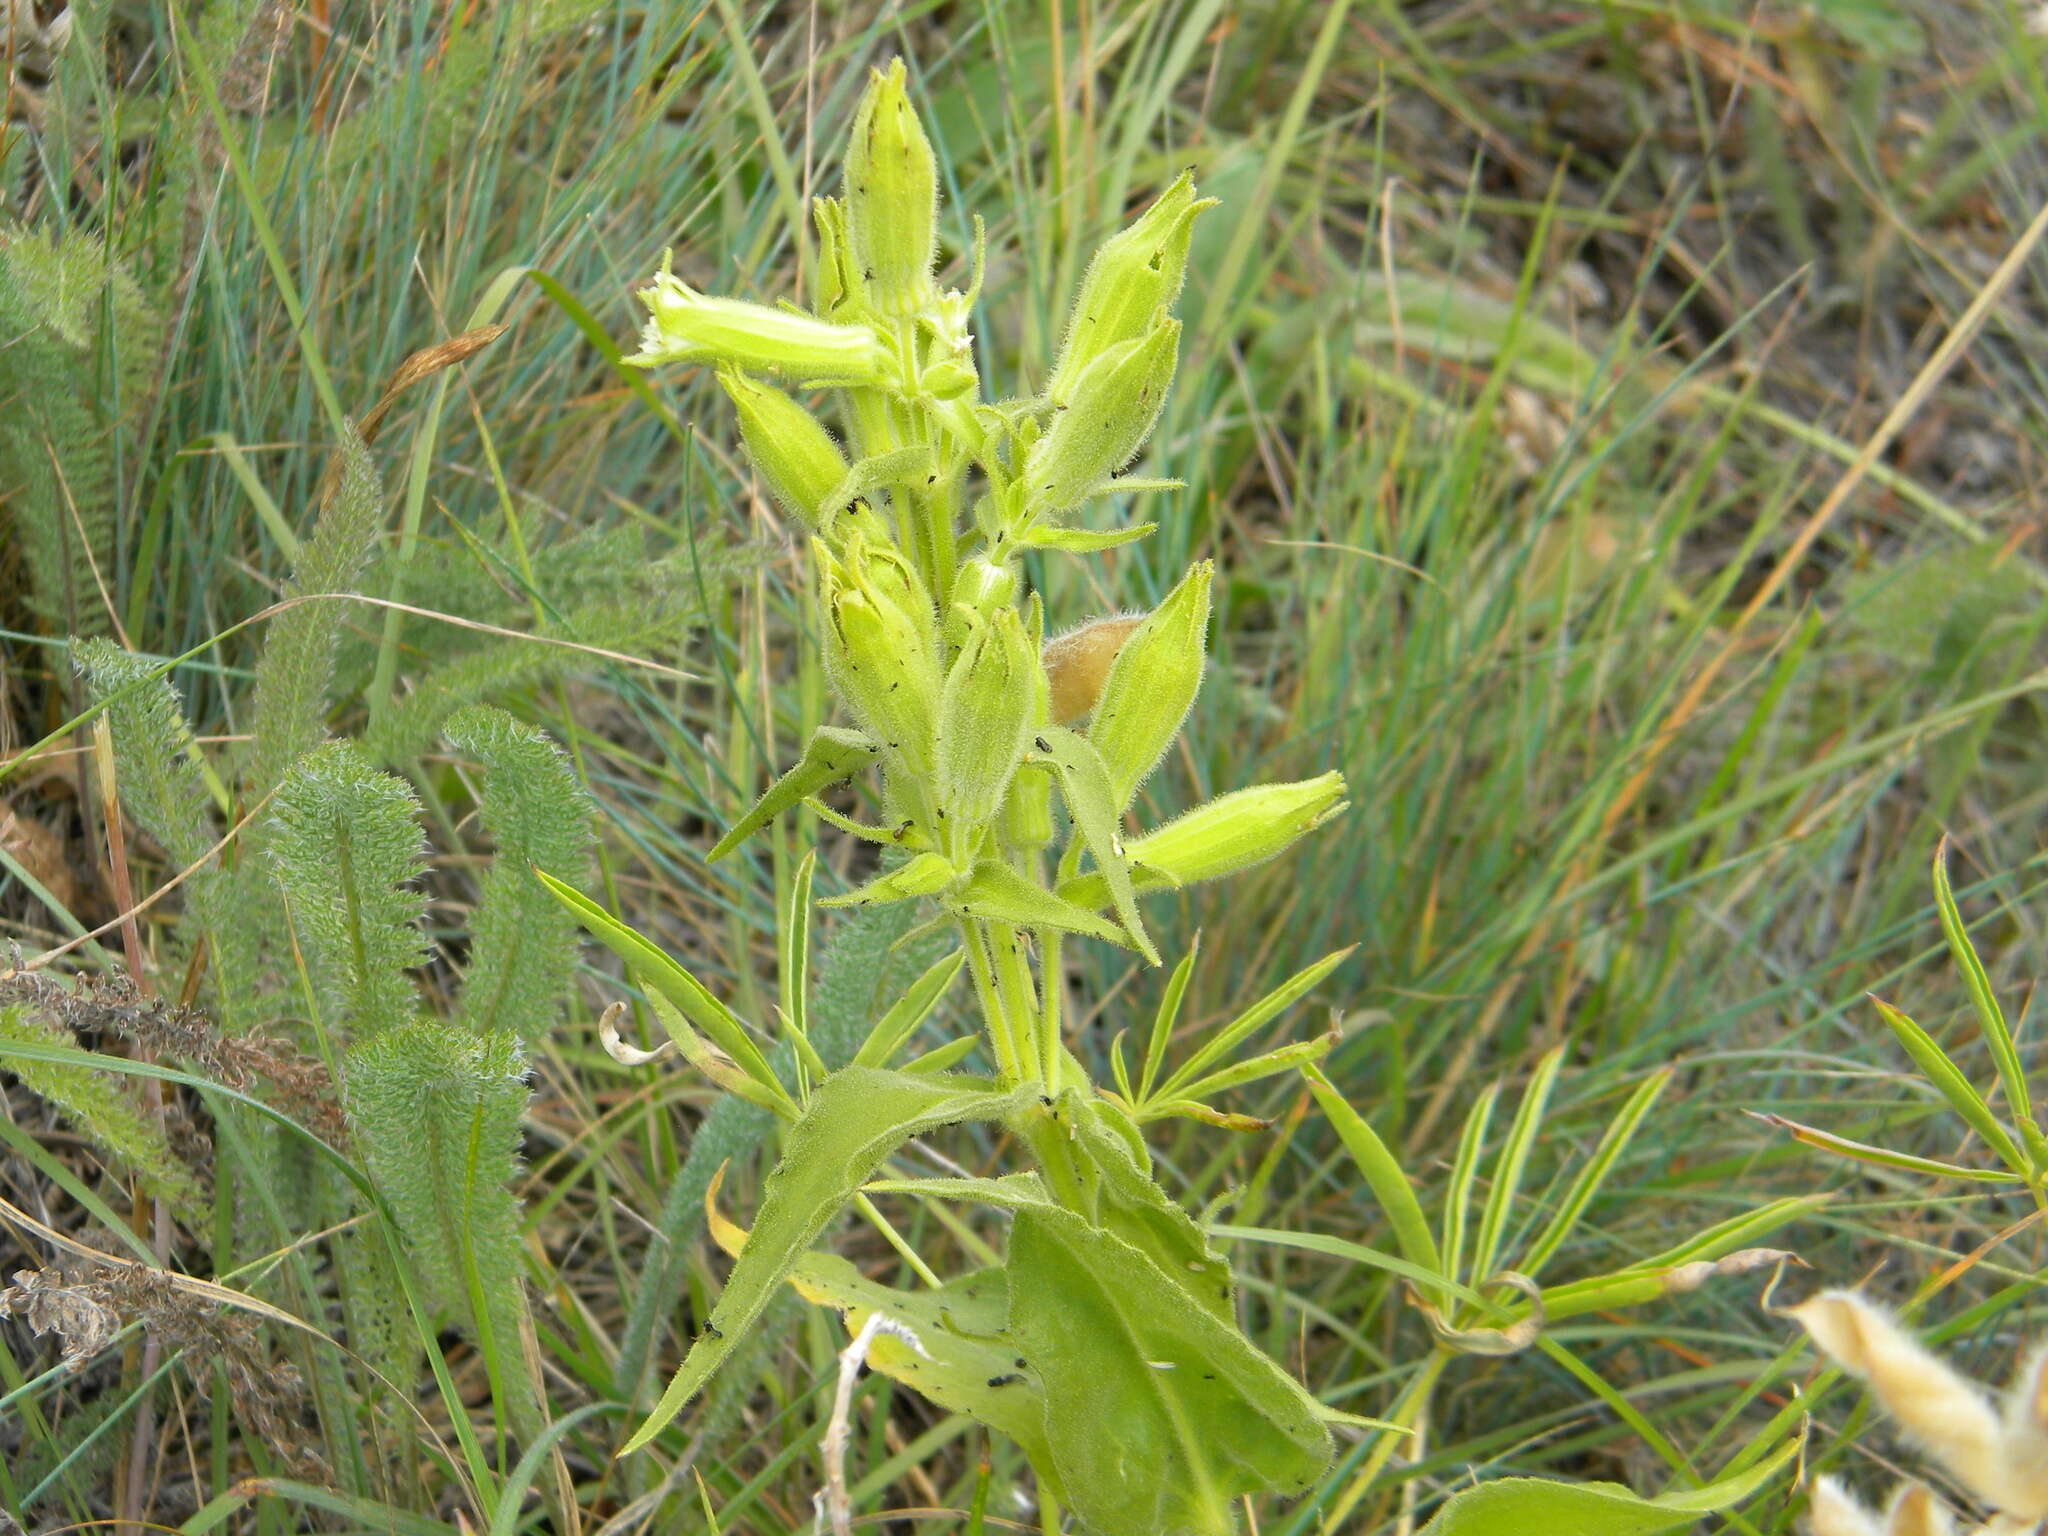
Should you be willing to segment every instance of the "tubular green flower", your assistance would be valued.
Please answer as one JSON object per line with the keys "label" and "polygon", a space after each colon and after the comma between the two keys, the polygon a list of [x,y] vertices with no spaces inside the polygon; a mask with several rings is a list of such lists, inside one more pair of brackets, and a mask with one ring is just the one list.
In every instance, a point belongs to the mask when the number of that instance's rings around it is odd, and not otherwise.
{"label": "tubular green flower", "polygon": [[938,183],[934,153],[907,95],[905,66],[898,58],[884,71],[875,71],[856,111],[844,164],[846,222],[850,251],[867,289],[867,297],[879,313],[893,316],[913,313],[930,305],[935,297],[931,275],[936,260]]}
{"label": "tubular green flower", "polygon": [[[1140,892],[1185,885],[1219,877],[1266,862],[1345,809],[1347,786],[1341,773],[1333,771],[1305,781],[1260,785],[1223,795],[1124,845]],[[1058,891],[1063,898],[1093,910],[1109,905],[1108,883],[1096,872],[1063,881]]]}
{"label": "tubular green flower", "polygon": [[822,526],[821,508],[843,480],[849,466],[830,433],[798,402],[781,391],[730,368],[720,368],[718,380],[735,407],[747,455],[777,501],[815,531]]}
{"label": "tubular green flower", "polygon": [[1139,219],[1104,243],[1091,261],[1075,299],[1061,351],[1046,392],[1056,408],[1073,404],[1082,372],[1108,349],[1138,339],[1149,330],[1157,313],[1173,304],[1184,281],[1193,224],[1201,212],[1216,205],[1216,199],[1197,199],[1191,172],[1184,172]]}
{"label": "tubular green flower", "polygon": [[700,295],[665,267],[638,295],[650,311],[638,352],[624,360],[639,367],[674,362],[713,362],[827,382],[870,386],[882,383],[888,372],[888,356],[877,334],[865,325],[833,323],[751,302]]}
{"label": "tubular green flower", "polygon": [[1136,457],[1157,421],[1176,368],[1180,322],[1164,315],[1139,338],[1118,344],[1096,357],[1074,383],[1071,404],[1058,411],[1051,425],[1028,452],[1025,469],[1026,505],[1033,519],[1065,512],[1106,487],[1110,478]]}

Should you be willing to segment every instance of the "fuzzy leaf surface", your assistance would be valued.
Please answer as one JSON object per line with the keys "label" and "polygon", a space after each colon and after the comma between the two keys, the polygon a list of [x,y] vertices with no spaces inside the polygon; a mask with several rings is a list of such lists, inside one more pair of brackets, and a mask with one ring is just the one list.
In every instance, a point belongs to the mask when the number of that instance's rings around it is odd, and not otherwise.
{"label": "fuzzy leaf surface", "polygon": [[766,1182],[750,1239],[717,1301],[704,1332],[697,1338],[654,1411],[622,1449],[637,1450],[670,1422],[711,1377],[833,1215],[850,1200],[890,1153],[916,1135],[960,1121],[1001,1119],[1020,1109],[1031,1097],[1028,1091],[998,1092],[984,1080],[961,1076],[928,1077],[864,1067],[849,1067],[826,1078],[788,1134],[784,1156]]}
{"label": "fuzzy leaf surface", "polygon": [[1311,1484],[1330,1460],[1331,1442],[1316,1401],[1231,1325],[1197,1302],[1183,1285],[1134,1245],[1064,1209],[1023,1209],[1015,1217],[1009,1255],[1009,1332],[1043,1386],[1051,1467],[1084,1525],[1107,1536],[1229,1536],[1237,1529],[1232,1506],[1238,1494],[1259,1490],[1296,1494]]}

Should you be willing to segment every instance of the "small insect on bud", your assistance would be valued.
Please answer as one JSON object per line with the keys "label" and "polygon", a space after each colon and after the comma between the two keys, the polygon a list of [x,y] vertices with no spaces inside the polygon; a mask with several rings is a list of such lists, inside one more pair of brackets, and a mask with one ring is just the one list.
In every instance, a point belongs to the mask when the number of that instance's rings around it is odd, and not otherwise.
{"label": "small insect on bud", "polygon": [[885,763],[919,780],[931,773],[933,723],[940,691],[935,617],[918,581],[892,549],[874,549],[856,533],[848,538],[842,558],[835,559],[820,541],[815,546],[820,574],[825,656],[832,685],[879,747]]}
{"label": "small insect on bud", "polygon": [[1080,721],[1095,708],[1115,657],[1131,633],[1143,622],[1143,615],[1128,615],[1094,621],[1048,641],[1041,656],[1049,686],[1051,723],[1064,726]]}
{"label": "small insect on bud", "polygon": [[935,156],[908,96],[904,64],[898,58],[884,71],[875,71],[856,111],[844,164],[848,243],[855,264],[866,283],[868,300],[880,314],[904,316],[930,305],[935,296],[931,275],[936,258],[938,183]]}
{"label": "small insect on bud", "polygon": [[1144,335],[1161,309],[1172,306],[1185,276],[1192,228],[1196,218],[1217,200],[1196,198],[1191,172],[1184,172],[1138,220],[1103,243],[1090,263],[1074,303],[1062,347],[1046,393],[1056,407],[1072,405],[1081,373],[1106,350]]}
{"label": "small insect on bud", "polygon": [[777,501],[814,531],[822,526],[822,507],[847,474],[848,463],[830,433],[798,402],[781,391],[728,367],[719,369],[719,382],[737,410],[741,435],[750,460]]}
{"label": "small insect on bud", "polygon": [[1082,371],[1073,386],[1071,405],[1061,410],[1028,453],[1024,472],[1026,509],[1033,519],[1065,512],[1108,486],[1111,477],[1134,459],[1155,426],[1177,365],[1179,322],[1163,316],[1140,337],[1105,350]]}
{"label": "small insect on bud", "polygon": [[701,295],[672,274],[666,263],[639,296],[650,312],[638,352],[624,360],[640,367],[675,362],[719,362],[747,369],[850,385],[878,385],[888,372],[888,358],[875,331],[864,325],[838,324],[751,302]]}
{"label": "small insect on bud", "polygon": [[1212,561],[1196,562],[1170,596],[1125,638],[1110,661],[1088,734],[1107,765],[1120,811],[1129,805],[1139,785],[1151,773],[1179,731],[1196,696],[1201,681],[1213,569]]}
{"label": "small insect on bud", "polygon": [[1034,726],[1035,657],[1016,610],[1006,606],[987,619],[977,619],[946,678],[939,711],[936,746],[939,796],[956,830],[981,826],[994,816],[1028,746]]}

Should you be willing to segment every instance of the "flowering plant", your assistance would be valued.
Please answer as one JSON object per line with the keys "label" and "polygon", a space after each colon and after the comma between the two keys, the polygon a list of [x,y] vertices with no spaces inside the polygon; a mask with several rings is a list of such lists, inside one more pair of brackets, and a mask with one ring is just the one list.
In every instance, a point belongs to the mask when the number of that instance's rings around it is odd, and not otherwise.
{"label": "flowering plant", "polygon": [[[1208,206],[1185,174],[1092,258],[1044,391],[1024,399],[983,400],[969,322],[984,263],[980,225],[966,291],[937,286],[937,167],[897,62],[871,80],[851,128],[842,198],[815,202],[820,278],[811,312],[701,295],[664,267],[642,295],[650,313],[635,364],[714,364],[756,473],[809,536],[824,667],[851,723],[826,727],[708,854],[715,861],[797,806],[885,852],[871,880],[819,906],[928,901],[959,942],[878,1021],[851,1063],[831,1072],[807,1040],[802,992],[814,854],[804,860],[784,923],[783,1019],[795,1046],[796,1082],[775,1072],[752,1029],[670,958],[564,885],[556,893],[629,964],[682,1054],[725,1086],[783,1117],[785,1150],[748,1232],[716,1218],[712,1230],[738,1255],[731,1276],[659,1405],[626,1446],[645,1446],[701,1389],[785,1280],[867,1339],[869,1364],[1017,1441],[1048,1495],[1101,1533],[1229,1532],[1242,1494],[1306,1489],[1328,1462],[1333,1417],[1239,1329],[1229,1267],[1204,1230],[1156,1181],[1141,1127],[1166,1115],[1253,1126],[1211,1102],[1223,1090],[1316,1060],[1328,1036],[1243,1059],[1245,1042],[1343,957],[1313,965],[1171,1067],[1164,1059],[1190,962],[1178,966],[1136,1072],[1112,1052],[1114,1086],[1097,1085],[1066,1043],[1061,946],[1077,939],[1120,945],[1157,964],[1139,898],[1266,861],[1344,808],[1340,775],[1238,790],[1136,837],[1125,832],[1136,794],[1181,729],[1202,678],[1213,568],[1197,563],[1153,613],[1097,622],[1049,639],[1041,598],[1022,594],[1018,561],[1030,549],[1086,555],[1145,537],[1152,523],[1101,534],[1074,525],[1075,511],[1104,493],[1165,492],[1176,482],[1120,477],[1151,434],[1176,367],[1181,326],[1173,314],[1195,222]],[[813,1244],[837,1211],[854,1204],[893,1232],[871,1201],[880,1195],[975,1202],[1010,1213],[1002,1262],[915,1293],[883,1287]],[[998,1123],[1028,1150],[1031,1166],[1000,1177],[875,1181],[885,1161],[910,1138],[964,1121]],[[979,1005],[991,1075],[957,1072],[976,1036],[899,1065],[904,1047],[964,966]],[[880,819],[859,822],[815,798],[835,782],[875,774]],[[828,387],[838,395],[845,446],[797,396]]]}

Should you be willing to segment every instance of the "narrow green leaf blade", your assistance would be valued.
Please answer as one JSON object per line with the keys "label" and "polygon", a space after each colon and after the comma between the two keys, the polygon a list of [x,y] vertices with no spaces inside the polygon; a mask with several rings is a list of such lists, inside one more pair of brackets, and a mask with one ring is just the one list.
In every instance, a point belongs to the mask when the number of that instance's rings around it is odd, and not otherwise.
{"label": "narrow green leaf blade", "polygon": [[853,1065],[886,1067],[906,1040],[923,1024],[943,997],[964,964],[966,951],[955,948],[930,966],[907,988],[902,996],[875,1024],[853,1057]]}
{"label": "narrow green leaf blade", "polygon": [[1870,999],[1923,1076],[1938,1090],[1956,1112],[2015,1173],[2024,1178],[2029,1170],[2029,1161],[1980,1094],[1937,1043],[1909,1016],[1874,996]]}
{"label": "narrow green leaf blade", "polygon": [[754,1081],[770,1093],[786,1116],[794,1116],[796,1106],[741,1020],[688,972],[665,953],[612,916],[591,899],[546,872],[535,869],[535,876],[575,915],[584,928],[626,962],[628,967],[675,1005],[691,1023],[721,1049]]}
{"label": "narrow green leaf blade", "polygon": [[1733,1508],[1754,1496],[1774,1479],[1800,1447],[1795,1439],[1754,1468],[1703,1488],[1646,1499],[1620,1485],[1608,1483],[1573,1484],[1532,1478],[1503,1478],[1458,1492],[1426,1527],[1422,1536],[1526,1536],[1538,1532],[1570,1533],[1574,1536],[1650,1536],[1691,1527],[1704,1515]]}
{"label": "narrow green leaf blade", "polygon": [[2023,1066],[2009,1028],[1961,918],[1947,872],[1947,838],[1937,846],[1933,869],[1936,903],[1942,927],[1955,962],[1962,971],[2014,1116],[2022,1122],[2031,1117],[2032,1107]]}
{"label": "narrow green leaf blade", "polygon": [[1390,1222],[1403,1258],[1429,1274],[1433,1281],[1444,1275],[1443,1261],[1412,1183],[1385,1142],[1351,1106],[1317,1066],[1304,1066],[1303,1073],[1317,1102],[1339,1136]]}
{"label": "narrow green leaf blade", "polygon": [[1161,1096],[1182,1096],[1187,1085],[1213,1068],[1216,1062],[1234,1052],[1237,1046],[1320,983],[1333,970],[1355,951],[1355,945],[1330,953],[1287,979],[1206,1040],[1160,1089]]}
{"label": "narrow green leaf blade", "polygon": [[880,750],[862,732],[830,726],[819,728],[810,739],[799,762],[774,783],[706,855],[707,864],[723,858],[747,838],[811,794],[848,777],[874,761]]}

